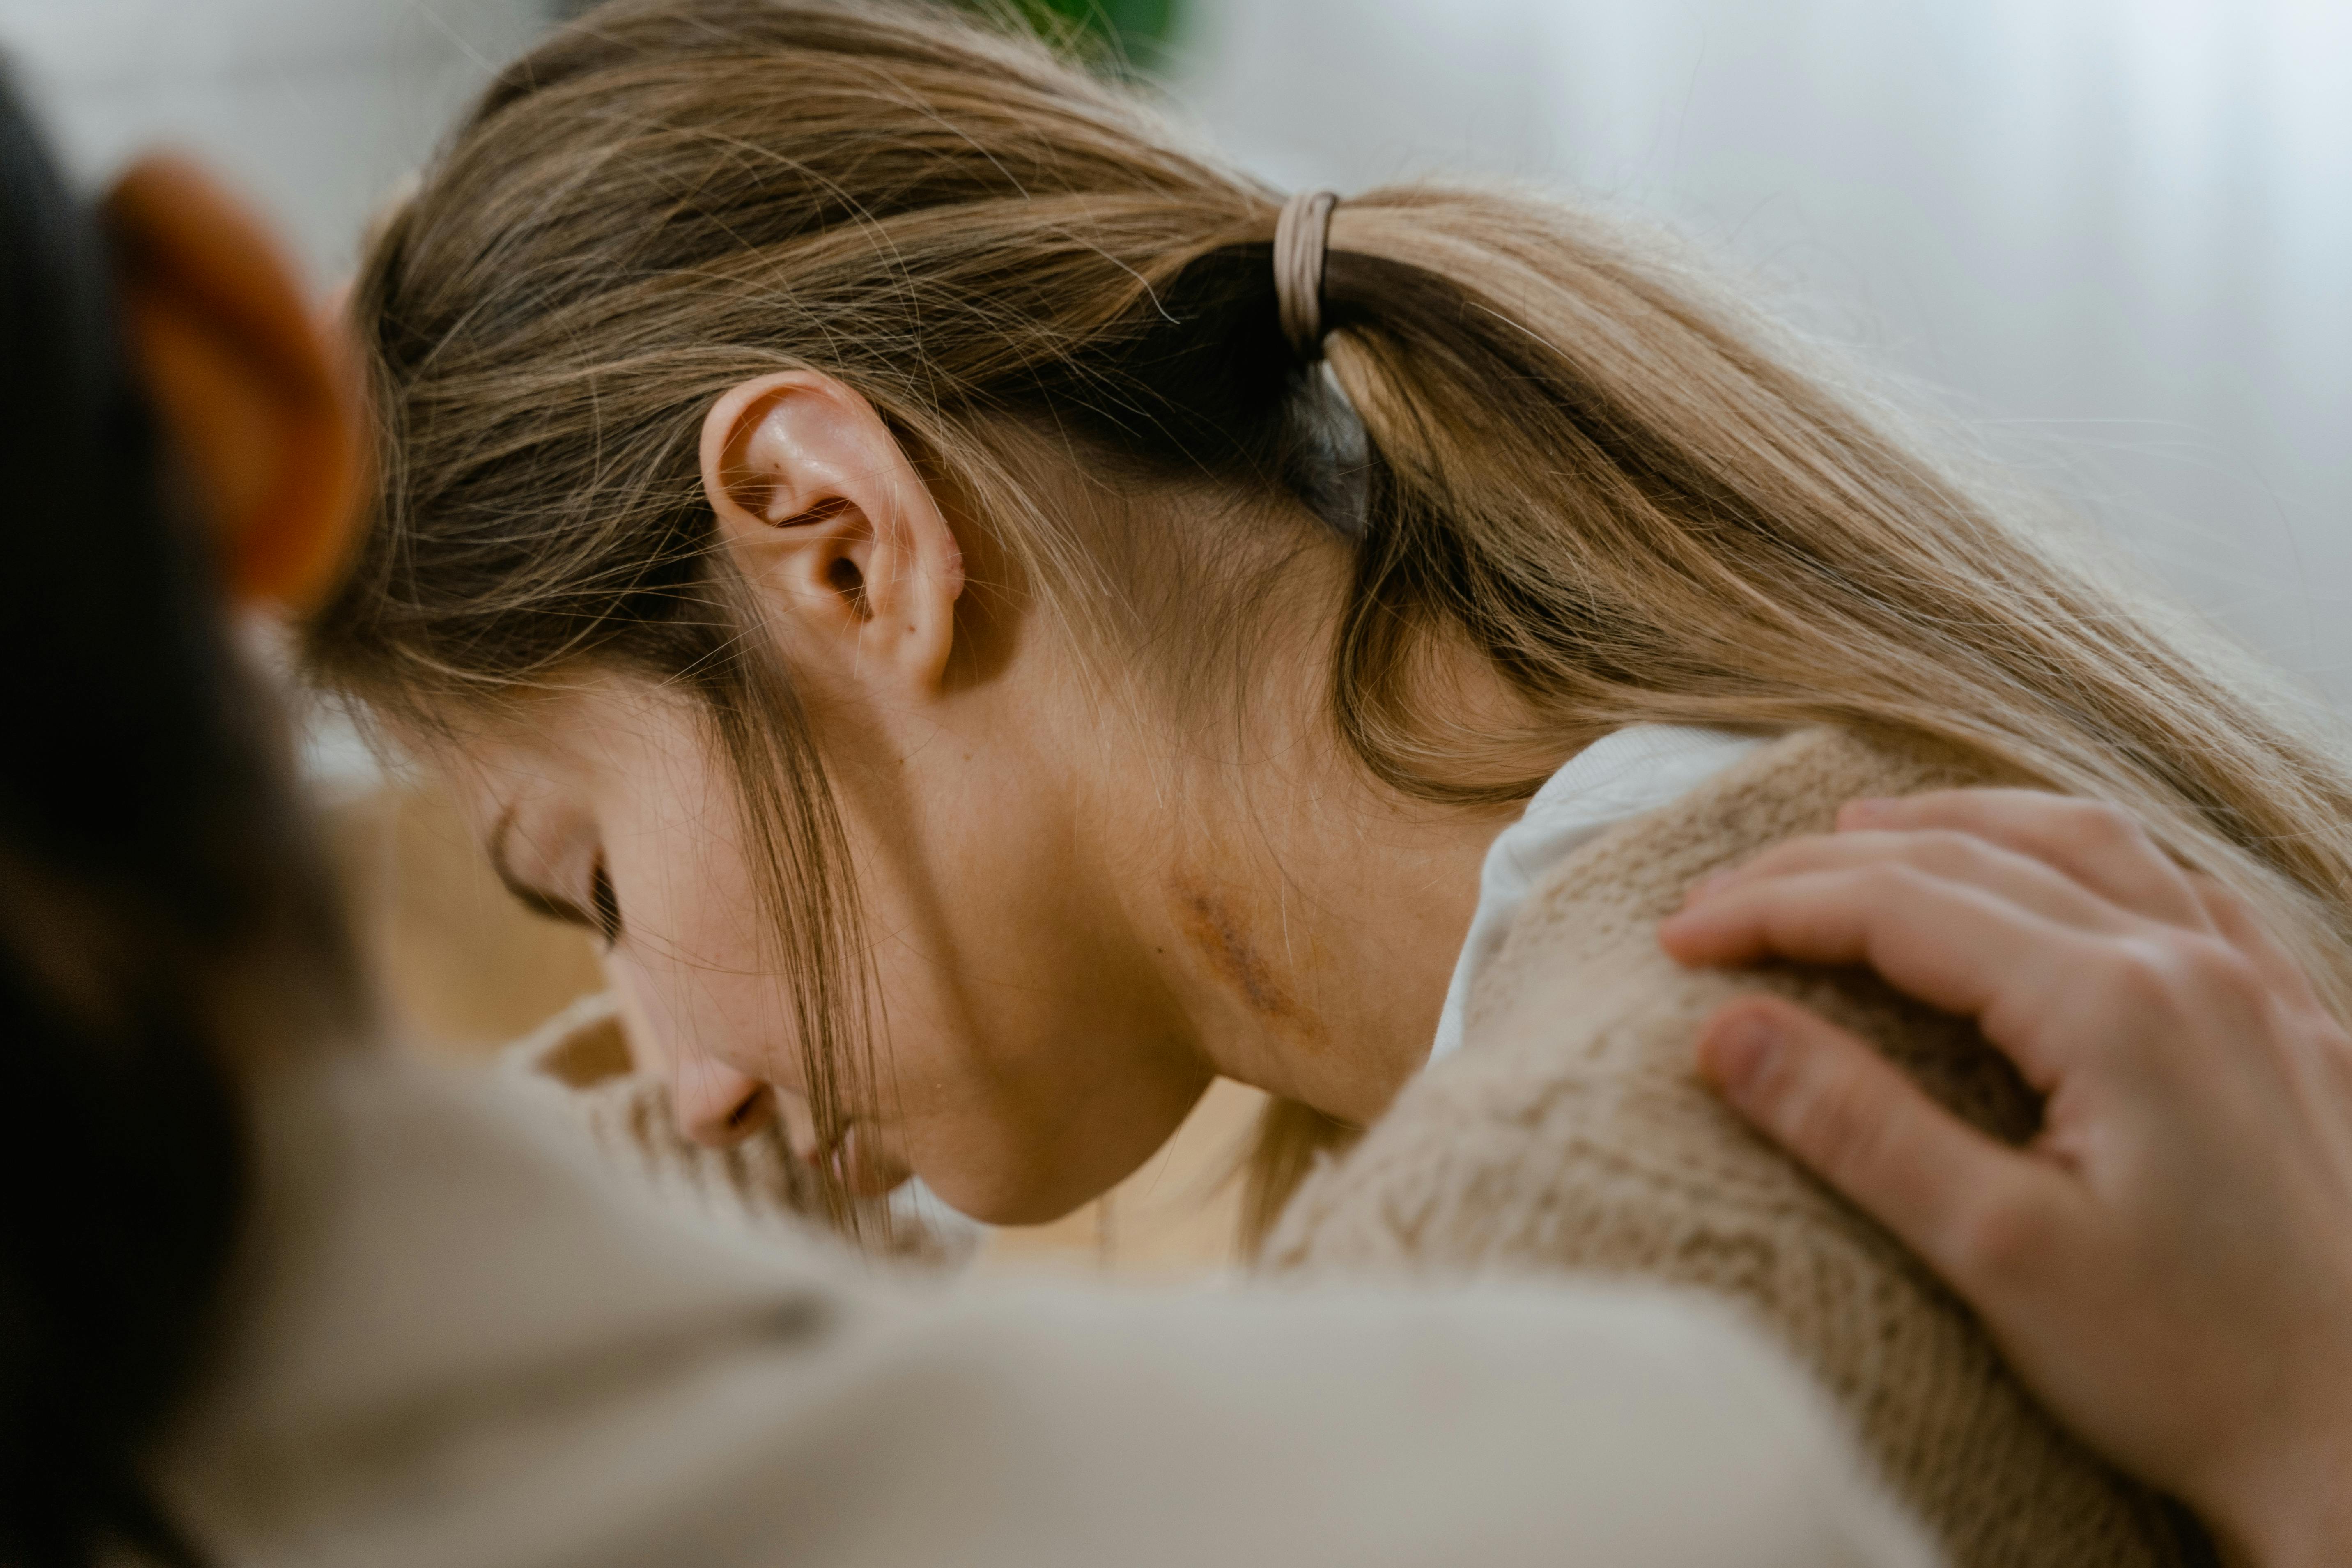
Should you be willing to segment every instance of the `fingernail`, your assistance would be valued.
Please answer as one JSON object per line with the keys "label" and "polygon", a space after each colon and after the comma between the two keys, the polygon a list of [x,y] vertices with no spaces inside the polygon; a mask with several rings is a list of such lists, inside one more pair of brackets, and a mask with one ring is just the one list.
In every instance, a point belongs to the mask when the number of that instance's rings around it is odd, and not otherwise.
{"label": "fingernail", "polygon": [[1841,829],[1864,826],[1883,820],[1895,804],[1894,800],[1883,797],[1871,797],[1849,801],[1841,810],[1838,816],[1838,825]]}
{"label": "fingernail", "polygon": [[1741,1011],[1709,1032],[1703,1043],[1702,1065],[1707,1075],[1723,1089],[1735,1092],[1752,1081],[1781,1043],[1781,1031],[1769,1016],[1754,1011]]}

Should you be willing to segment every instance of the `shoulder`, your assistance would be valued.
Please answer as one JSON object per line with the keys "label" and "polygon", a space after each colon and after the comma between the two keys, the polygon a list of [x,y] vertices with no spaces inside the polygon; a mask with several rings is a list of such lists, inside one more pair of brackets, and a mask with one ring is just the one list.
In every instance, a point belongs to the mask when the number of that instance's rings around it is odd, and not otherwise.
{"label": "shoulder", "polygon": [[1538,880],[1470,1000],[1465,1049],[1412,1082],[1351,1152],[1311,1179],[1277,1229],[1267,1256],[1277,1262],[1364,1252],[1367,1261],[1471,1261],[1495,1248],[1544,1251],[1549,1243],[1503,1237],[1572,1187],[1584,1194],[1618,1178],[1772,1189],[1775,1212],[1832,1204],[1738,1128],[1696,1080],[1688,1057],[1699,1023],[1724,999],[1758,986],[1791,994],[1854,1027],[1974,1108],[1980,1121],[2014,1132],[2031,1121],[2032,1105],[1969,1031],[1899,997],[1864,975],[1777,970],[1735,973],[1685,971],[1657,949],[1654,929],[1699,878],[1792,835],[1826,828],[1844,799],[1987,781],[1988,771],[1922,742],[1813,729],[1780,738],[1663,808],[1622,825],[1567,858]]}
{"label": "shoulder", "polygon": [[1696,1078],[1691,1050],[1702,1020],[1730,996],[1760,987],[1791,996],[1870,1039],[1947,1104],[1997,1136],[2021,1140],[2039,1123],[2035,1097],[1969,1025],[1909,1002],[1860,972],[1770,968],[1738,973],[1685,971],[1657,948],[1654,929],[1696,879],[1791,835],[1825,828],[1844,799],[1992,781],[1990,772],[1928,745],[1817,730],[1784,737],[1663,809],[1625,824],[1575,853],[1542,878],[1473,996],[1463,1050],[1416,1079],[1352,1150],[1303,1184],[1265,1249],[1268,1266],[1307,1273],[1556,1269],[1645,1279],[1737,1300],[1844,1403],[1899,1491],[1942,1530],[1959,1560],[2043,1564],[2166,1562],[2146,1499],[2103,1469],[2034,1408],[1966,1310],[1887,1235],[1740,1124]]}
{"label": "shoulder", "polygon": [[1915,737],[1815,727],[1778,738],[1658,808],[1617,826],[1554,866],[1533,888],[1472,1001],[1471,1025],[1559,967],[1639,936],[1676,908],[1696,881],[1793,836],[1829,830],[1840,805],[1855,798],[1998,782],[1990,768],[1957,752]]}
{"label": "shoulder", "polygon": [[[1979,1121],[2014,1131],[2031,1120],[2032,1108],[1969,1030],[1901,998],[1864,974],[1777,968],[1736,973],[1684,970],[1657,948],[1654,929],[1698,879],[1792,835],[1826,828],[1844,799],[1987,781],[1989,771],[1926,743],[1821,728],[1783,736],[1662,808],[1623,824],[1555,865],[1536,885],[1470,1000],[1465,1050],[1415,1079],[1349,1154],[1311,1180],[1277,1229],[1269,1256],[1300,1258],[1332,1247],[1339,1234],[1363,1221],[1408,1251],[1466,1259],[1517,1221],[1520,1199],[1543,1208],[1564,1187],[1601,1182],[1600,1168],[1643,1172],[1674,1186],[1713,1180],[1732,1164],[1816,1207],[1830,1200],[1805,1193],[1793,1170],[1736,1126],[1695,1078],[1689,1051],[1700,1022],[1725,999],[1759,986],[1790,994],[1829,1013],[1976,1105]],[[1411,1188],[1420,1205],[1448,1202],[1458,1186],[1466,1206],[1442,1224],[1399,1225],[1383,1181]]]}

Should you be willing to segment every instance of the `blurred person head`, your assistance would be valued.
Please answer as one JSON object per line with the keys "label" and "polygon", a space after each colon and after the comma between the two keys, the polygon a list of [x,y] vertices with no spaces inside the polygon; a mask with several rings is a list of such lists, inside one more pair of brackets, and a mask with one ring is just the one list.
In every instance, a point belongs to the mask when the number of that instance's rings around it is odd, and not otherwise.
{"label": "blurred person head", "polygon": [[328,570],[354,471],[344,397],[277,252],[257,226],[191,167],[160,160],[135,166],[96,214],[69,195],[16,98],[0,83],[0,473],[8,495],[0,614],[0,1089],[17,1119],[0,1143],[0,1176],[11,1196],[0,1229],[0,1560],[34,1564],[192,1558],[140,1481],[141,1449],[197,1363],[236,1244],[244,1190],[236,1075],[351,1029],[357,1005],[337,914],[293,805],[276,712],[241,665],[219,597],[299,599]]}
{"label": "blurred person head", "polygon": [[[311,658],[460,778],[480,832],[525,901],[597,931],[646,1034],[666,1045],[688,1131],[724,1142],[781,1100],[846,1182],[887,1184],[909,1172],[982,1218],[1043,1219],[1105,1189],[1159,1146],[1207,1082],[1210,1034],[1277,1090],[1350,1048],[1349,1007],[1385,982],[1379,955],[1349,952],[1349,912],[1289,899],[1290,848],[1318,830],[1399,857],[1426,830],[1500,817],[1584,741],[1636,721],[1854,726],[1933,738],[2021,777],[2124,804],[2184,858],[2246,889],[2336,974],[2352,925],[2352,789],[2338,758],[2228,652],[2079,565],[2014,495],[1702,279],[1668,246],[1528,195],[1408,184],[1348,197],[1331,218],[1319,353],[1295,353],[1280,323],[1271,249],[1280,199],[1164,126],[1135,96],[1027,39],[932,6],[799,0],[619,0],[533,48],[489,89],[372,247],[353,300],[377,410],[381,491],[354,571],[310,628]],[[1255,1211],[1270,1213],[1302,1147],[1356,1111],[1313,1100],[1270,1121]]]}

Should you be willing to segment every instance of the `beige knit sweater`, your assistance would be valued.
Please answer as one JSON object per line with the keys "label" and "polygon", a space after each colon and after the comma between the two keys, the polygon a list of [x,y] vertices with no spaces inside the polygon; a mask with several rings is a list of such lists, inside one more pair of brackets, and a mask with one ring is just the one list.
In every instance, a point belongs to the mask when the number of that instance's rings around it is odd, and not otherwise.
{"label": "beige knit sweater", "polygon": [[1878,1227],[1738,1122],[1694,1076],[1691,1053],[1699,1024],[1725,998],[1760,986],[1799,999],[1882,1046],[1947,1106],[2011,1142],[2031,1134],[2039,1113],[2032,1093],[1968,1025],[1916,1005],[1858,972],[1689,973],[1657,949],[1654,928],[1699,877],[1792,835],[1825,829],[1843,800],[1984,781],[1982,774],[1922,748],[1813,730],[1777,741],[1666,808],[1623,826],[1572,854],[1536,888],[1472,998],[1464,1050],[1416,1079],[1352,1149],[1309,1176],[1270,1237],[1264,1265],[1289,1276],[1567,1268],[1693,1286],[1741,1302],[1805,1361],[1846,1407],[1893,1487],[1928,1521],[1963,1568],[2087,1568],[2200,1562],[2202,1543],[2160,1500],[2120,1477],[2061,1432],[2010,1374],[1970,1311]]}

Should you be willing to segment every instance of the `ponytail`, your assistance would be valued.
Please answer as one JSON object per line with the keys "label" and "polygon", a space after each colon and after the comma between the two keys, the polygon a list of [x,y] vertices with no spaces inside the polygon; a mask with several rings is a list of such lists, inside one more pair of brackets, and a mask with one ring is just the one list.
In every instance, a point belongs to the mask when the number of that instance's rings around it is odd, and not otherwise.
{"label": "ponytail", "polygon": [[1513,798],[1540,778],[1463,779],[1444,717],[1413,702],[1408,666],[1417,637],[1458,635],[1484,652],[1530,705],[1538,732],[1581,737],[1638,721],[1850,726],[1925,734],[2047,785],[2118,802],[2156,825],[2175,852],[2346,940],[2352,877],[2352,797],[2339,745],[2236,650],[2082,561],[2063,529],[1929,445],[1794,342],[1694,284],[1672,261],[1567,211],[1491,195],[1412,190],[1350,201],[1336,215],[1324,296],[1332,365],[1363,421],[1371,461],[1364,541],[1334,655],[1334,717],[1369,768],[1403,790],[1431,798]]}
{"label": "ponytail", "polygon": [[[1363,429],[1361,542],[1331,656],[1331,714],[1369,771],[1404,794],[1438,802],[1523,799],[1579,742],[1633,722],[1692,722],[1780,730],[1822,724],[1934,737],[2011,776],[2123,805],[2184,861],[2231,884],[2264,908],[2345,1015],[2352,1004],[2352,791],[2339,745],[2235,649],[2068,556],[2062,525],[2027,513],[1993,485],[1899,438],[1900,423],[1790,340],[1697,285],[1665,258],[1561,209],[1488,195],[1410,189],[1351,199],[1335,213],[1321,297],[1326,353]],[[1274,1107],[1249,1163],[1244,1237],[1260,1239],[1318,1152],[1343,1147],[1352,1132],[1300,1107]],[[1528,718],[1519,733],[1462,720],[1415,681],[1416,659],[1433,638],[1475,647],[1514,688]]]}

